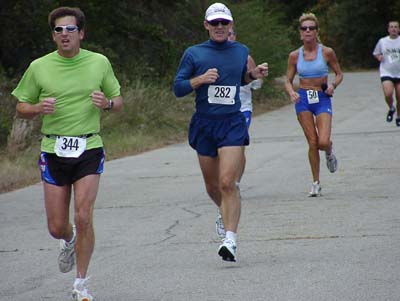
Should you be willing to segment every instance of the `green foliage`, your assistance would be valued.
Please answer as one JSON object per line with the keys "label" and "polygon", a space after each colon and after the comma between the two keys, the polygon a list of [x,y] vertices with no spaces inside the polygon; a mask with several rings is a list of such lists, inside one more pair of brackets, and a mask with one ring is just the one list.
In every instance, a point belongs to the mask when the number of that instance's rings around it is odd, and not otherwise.
{"label": "green foliage", "polygon": [[257,64],[265,62],[269,63],[269,77],[272,78],[278,77],[285,73],[288,54],[292,46],[289,39],[281,32],[285,32],[285,27],[279,23],[279,17],[271,13],[267,6],[263,6],[263,1],[253,0],[231,6],[235,24],[235,29],[237,33],[237,39],[241,42],[249,47],[251,55],[255,60]]}
{"label": "green foliage", "polygon": [[[125,154],[131,154],[134,147],[139,151],[145,150],[159,143],[163,144],[181,141],[185,137],[190,117],[194,109],[194,101],[192,97],[177,100],[169,87],[152,84],[147,84],[142,81],[138,80],[124,91],[124,110],[117,114],[103,114],[102,125],[102,135],[106,145],[113,145],[108,152],[111,158]],[[152,144],[147,140],[153,140]]]}
{"label": "green foliage", "polygon": [[0,150],[6,146],[7,142],[7,138],[11,130],[15,110],[16,100],[12,98],[10,94],[11,90],[11,83],[6,78],[0,64]]}
{"label": "green foliage", "polygon": [[16,0],[14,1],[2,1],[0,7],[0,38],[1,42],[0,49],[0,63],[5,69],[8,75],[12,76],[17,75],[24,71],[32,60],[45,54],[52,45],[51,35],[47,23],[47,15],[49,12],[49,1],[36,1]]}
{"label": "green foliage", "polygon": [[326,13],[330,17],[325,19],[326,25],[325,29],[327,43],[333,46],[343,65],[355,68],[367,68],[376,67],[377,63],[372,54],[374,47],[379,39],[387,34],[387,23],[389,19],[390,10],[384,9],[392,6],[389,1],[355,0],[350,1],[341,1],[336,5],[330,7]]}

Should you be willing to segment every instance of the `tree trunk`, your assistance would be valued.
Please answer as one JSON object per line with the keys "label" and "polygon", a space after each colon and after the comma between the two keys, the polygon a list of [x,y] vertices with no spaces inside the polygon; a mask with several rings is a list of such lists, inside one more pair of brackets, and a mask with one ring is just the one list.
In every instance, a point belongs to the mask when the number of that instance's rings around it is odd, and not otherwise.
{"label": "tree trunk", "polygon": [[8,138],[7,149],[8,153],[14,153],[23,150],[29,146],[35,137],[40,125],[40,118],[35,118],[31,120],[22,119],[16,116],[14,118],[12,129],[10,134]]}

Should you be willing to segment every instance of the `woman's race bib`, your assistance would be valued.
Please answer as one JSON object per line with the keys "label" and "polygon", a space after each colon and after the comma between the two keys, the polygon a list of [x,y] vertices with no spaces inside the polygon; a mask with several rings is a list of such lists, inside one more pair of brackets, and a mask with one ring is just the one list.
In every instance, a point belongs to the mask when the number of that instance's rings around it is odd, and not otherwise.
{"label": "woman's race bib", "polygon": [[307,98],[309,104],[312,104],[319,103],[319,99],[318,92],[317,90],[306,90]]}

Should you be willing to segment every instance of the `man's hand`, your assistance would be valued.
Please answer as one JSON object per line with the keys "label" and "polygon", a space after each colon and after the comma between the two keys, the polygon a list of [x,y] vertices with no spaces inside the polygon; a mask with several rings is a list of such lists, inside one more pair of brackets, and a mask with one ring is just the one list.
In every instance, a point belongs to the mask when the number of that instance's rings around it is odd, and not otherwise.
{"label": "man's hand", "polygon": [[109,104],[109,100],[105,97],[104,93],[100,91],[93,91],[90,95],[93,103],[96,107],[100,109],[104,109],[108,108]]}
{"label": "man's hand", "polygon": [[253,70],[252,76],[256,78],[262,78],[268,76],[268,63],[263,63],[259,65]]}
{"label": "man's hand", "polygon": [[218,74],[218,70],[215,68],[210,68],[212,69],[208,69],[201,77],[202,77],[203,84],[210,84],[215,83],[219,76]]}
{"label": "man's hand", "polygon": [[56,98],[44,98],[39,104],[41,108],[41,110],[40,108],[42,114],[47,115],[54,113],[55,109]]}

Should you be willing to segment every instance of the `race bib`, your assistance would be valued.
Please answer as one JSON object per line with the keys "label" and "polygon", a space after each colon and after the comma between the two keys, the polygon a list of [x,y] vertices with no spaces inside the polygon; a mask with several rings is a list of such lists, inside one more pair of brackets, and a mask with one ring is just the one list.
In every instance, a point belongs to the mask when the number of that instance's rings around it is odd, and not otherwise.
{"label": "race bib", "polygon": [[235,104],[236,86],[224,86],[210,85],[208,89],[208,101],[210,104],[214,104],[231,105]]}
{"label": "race bib", "polygon": [[312,104],[319,103],[319,99],[318,92],[317,90],[308,90],[306,91],[307,95],[307,99],[309,104]]}
{"label": "race bib", "polygon": [[396,63],[400,62],[400,60],[399,53],[397,52],[391,52],[388,56],[388,60],[390,64],[395,63]]}
{"label": "race bib", "polygon": [[73,137],[63,136],[57,136],[54,150],[58,157],[78,158],[85,150],[86,148],[86,138]]}

